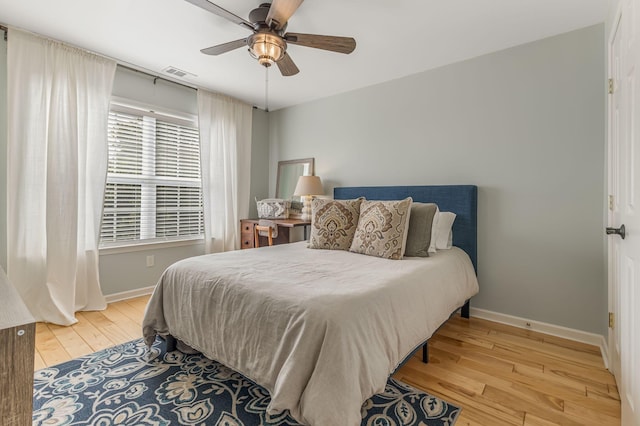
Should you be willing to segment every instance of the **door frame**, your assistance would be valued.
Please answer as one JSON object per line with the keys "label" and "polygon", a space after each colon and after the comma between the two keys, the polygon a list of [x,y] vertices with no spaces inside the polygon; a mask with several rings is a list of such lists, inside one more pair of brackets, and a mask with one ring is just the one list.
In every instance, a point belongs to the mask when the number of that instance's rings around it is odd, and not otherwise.
{"label": "door frame", "polygon": [[[607,142],[605,148],[605,167],[606,197],[604,201],[605,209],[605,218],[606,226],[611,226],[613,213],[609,206],[609,196],[612,195],[611,186],[612,173],[611,170],[611,158],[613,142],[613,128],[612,124],[613,96],[607,92],[607,107],[606,111],[607,131]],[[607,257],[607,287],[608,303],[607,301],[608,312],[614,314],[614,321],[618,319],[618,314],[614,302],[616,296],[614,283],[613,252],[612,248],[614,241],[610,238],[605,237]],[[612,22],[611,28],[607,38],[607,83],[613,76],[613,51],[612,47],[622,19],[622,0],[617,5]],[[607,327],[607,343],[606,347],[607,351],[604,358],[605,365],[615,376],[619,373],[620,363],[620,359],[614,360],[612,357],[614,353],[615,337],[615,328]]]}

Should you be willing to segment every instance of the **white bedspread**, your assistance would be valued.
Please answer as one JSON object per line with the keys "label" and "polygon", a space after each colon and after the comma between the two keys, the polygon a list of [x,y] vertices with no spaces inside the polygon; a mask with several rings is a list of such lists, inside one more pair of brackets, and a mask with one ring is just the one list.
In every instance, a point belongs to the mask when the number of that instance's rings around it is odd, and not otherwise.
{"label": "white bedspread", "polygon": [[156,336],[169,334],[216,360],[241,373],[270,391],[272,399],[267,411],[273,413],[288,409],[298,421],[316,426],[336,425],[355,426],[361,423],[361,405],[369,397],[384,390],[388,376],[406,356],[434,332],[456,308],[478,292],[478,283],[468,255],[458,248],[439,252],[432,257],[389,260],[347,252],[309,249],[303,242],[292,244],[200,256],[178,262],[167,269],[161,278],[149,302],[143,322],[143,334],[148,345]]}

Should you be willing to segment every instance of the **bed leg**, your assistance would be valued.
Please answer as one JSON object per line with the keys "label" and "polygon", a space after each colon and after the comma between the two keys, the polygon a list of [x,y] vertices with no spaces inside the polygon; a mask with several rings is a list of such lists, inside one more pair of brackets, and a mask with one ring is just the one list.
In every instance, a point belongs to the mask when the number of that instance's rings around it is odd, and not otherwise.
{"label": "bed leg", "polygon": [[428,351],[428,342],[425,342],[422,347],[422,359],[423,363],[427,363],[429,362]]}
{"label": "bed leg", "polygon": [[470,316],[470,300],[467,300],[461,309],[461,316],[468,319]]}
{"label": "bed leg", "polygon": [[176,340],[172,335],[168,335],[164,337],[166,345],[166,352],[170,352],[176,350]]}

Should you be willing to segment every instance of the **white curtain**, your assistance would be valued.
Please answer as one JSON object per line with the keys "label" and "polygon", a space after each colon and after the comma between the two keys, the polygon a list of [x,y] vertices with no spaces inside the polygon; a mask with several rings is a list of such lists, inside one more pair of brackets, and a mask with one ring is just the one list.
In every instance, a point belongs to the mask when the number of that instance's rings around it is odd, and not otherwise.
{"label": "white curtain", "polygon": [[229,97],[198,90],[198,104],[204,215],[206,249],[208,253],[232,250],[240,248],[240,219],[247,217],[249,210],[251,154],[252,106]]}
{"label": "white curtain", "polygon": [[99,285],[98,263],[98,243],[108,155],[107,136],[108,110],[116,64],[112,61],[32,34],[9,29],[8,41],[8,274],[36,320],[68,325],[76,322],[74,313],[81,310],[98,310],[107,307]]}

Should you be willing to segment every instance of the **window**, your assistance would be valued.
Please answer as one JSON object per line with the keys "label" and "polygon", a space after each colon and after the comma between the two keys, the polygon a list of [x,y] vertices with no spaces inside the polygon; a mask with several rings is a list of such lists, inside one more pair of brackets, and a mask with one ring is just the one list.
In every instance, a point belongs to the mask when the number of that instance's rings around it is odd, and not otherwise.
{"label": "window", "polygon": [[142,243],[200,238],[203,234],[203,215],[200,168],[199,141],[195,118],[152,112],[113,102],[109,116],[108,131],[109,159],[101,232],[101,247],[128,245]]}

